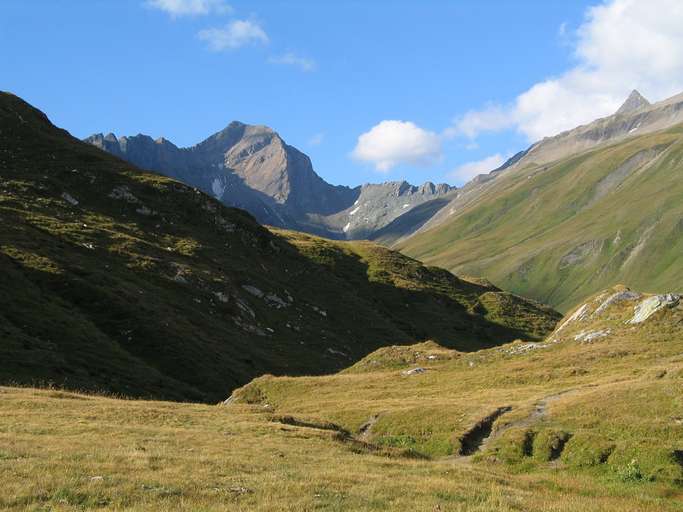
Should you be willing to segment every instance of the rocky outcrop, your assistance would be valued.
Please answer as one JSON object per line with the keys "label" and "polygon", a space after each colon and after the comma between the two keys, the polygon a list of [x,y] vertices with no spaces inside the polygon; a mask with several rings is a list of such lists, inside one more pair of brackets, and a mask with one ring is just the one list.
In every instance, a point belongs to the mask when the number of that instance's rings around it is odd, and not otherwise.
{"label": "rocky outcrop", "polygon": [[664,295],[656,295],[646,298],[635,306],[633,316],[628,323],[633,324],[641,323],[645,321],[660,310],[669,307],[673,307],[679,304],[681,296],[677,294],[666,294]]}
{"label": "rocky outcrop", "polygon": [[651,105],[649,101],[644,98],[637,90],[633,90],[628,97],[621,107],[617,110],[616,114],[627,114],[640,109],[647,107]]}
{"label": "rocky outcrop", "polygon": [[675,293],[656,295],[642,294],[620,285],[611,289],[598,294],[578,307],[562,321],[544,344],[535,344],[535,348],[541,348],[568,339],[572,339],[577,342],[590,343],[619,333],[624,330],[640,328],[636,324],[642,324],[647,321],[658,321],[652,318],[659,311],[676,308],[681,302],[682,295]]}

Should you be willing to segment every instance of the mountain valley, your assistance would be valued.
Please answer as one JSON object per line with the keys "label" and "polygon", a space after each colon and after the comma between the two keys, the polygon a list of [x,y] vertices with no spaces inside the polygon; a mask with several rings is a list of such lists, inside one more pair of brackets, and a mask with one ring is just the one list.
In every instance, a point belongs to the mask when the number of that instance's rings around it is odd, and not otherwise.
{"label": "mountain valley", "polygon": [[227,392],[262,374],[318,374],[342,369],[387,343],[411,343],[430,338],[458,350],[474,350],[518,338],[541,339],[560,318],[551,308],[502,291],[488,283],[463,279],[368,242],[336,242],[308,235],[265,230],[246,212],[225,207],[204,193],[169,178],[141,171],[53,126],[44,115],[13,95],[0,95],[0,218],[2,222],[0,261],[3,293],[0,297],[1,383],[46,385],[172,400],[217,401]]}

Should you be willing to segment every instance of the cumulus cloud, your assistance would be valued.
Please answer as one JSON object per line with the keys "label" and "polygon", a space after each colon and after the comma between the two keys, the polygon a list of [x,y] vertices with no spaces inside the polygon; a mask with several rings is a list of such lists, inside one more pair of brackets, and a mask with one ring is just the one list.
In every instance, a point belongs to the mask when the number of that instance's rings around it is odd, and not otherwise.
{"label": "cumulus cloud", "polygon": [[149,7],[161,10],[166,12],[172,16],[177,17],[189,15],[206,15],[211,13],[224,14],[232,12],[232,7],[223,0],[147,0],[145,4]]}
{"label": "cumulus cloud", "polygon": [[222,28],[212,28],[201,30],[198,34],[199,39],[205,41],[210,49],[214,51],[219,51],[235,49],[252,44],[267,44],[269,41],[267,34],[259,24],[253,21],[245,20],[234,20]]}
{"label": "cumulus cloud", "polygon": [[683,24],[683,3],[678,0],[611,0],[587,9],[584,21],[575,33],[574,50],[577,64],[562,74],[535,84],[508,105],[488,105],[482,110],[469,112],[456,120],[453,126],[446,131],[447,136],[461,135],[473,138],[482,132],[503,130],[513,127],[533,141],[613,113],[625,99],[632,89],[636,88],[651,100],[661,100],[683,90],[683,31],[679,29]]}
{"label": "cumulus cloud", "polygon": [[316,64],[314,60],[294,54],[293,52],[288,52],[282,55],[269,58],[269,62],[273,64],[278,64],[292,66],[297,68],[305,72],[310,72],[316,69]]}
{"label": "cumulus cloud", "polygon": [[460,180],[464,182],[468,181],[480,174],[487,173],[501,166],[506,160],[504,156],[498,153],[476,161],[469,162],[461,165],[449,173],[448,176],[454,179]]}
{"label": "cumulus cloud", "polygon": [[381,172],[387,172],[396,165],[403,164],[426,166],[436,163],[441,160],[441,139],[437,134],[423,129],[411,122],[395,120],[384,120],[358,137],[357,145],[352,153],[353,158],[362,161],[373,163],[376,169]]}

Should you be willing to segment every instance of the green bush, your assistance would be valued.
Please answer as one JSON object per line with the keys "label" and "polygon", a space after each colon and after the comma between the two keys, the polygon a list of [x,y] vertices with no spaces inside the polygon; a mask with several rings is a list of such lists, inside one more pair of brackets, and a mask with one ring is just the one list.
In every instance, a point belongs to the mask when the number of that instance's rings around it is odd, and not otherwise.
{"label": "green bush", "polygon": [[646,476],[642,471],[636,459],[632,459],[629,463],[623,466],[618,467],[616,470],[619,479],[625,482],[635,482],[645,480],[651,480],[651,478]]}

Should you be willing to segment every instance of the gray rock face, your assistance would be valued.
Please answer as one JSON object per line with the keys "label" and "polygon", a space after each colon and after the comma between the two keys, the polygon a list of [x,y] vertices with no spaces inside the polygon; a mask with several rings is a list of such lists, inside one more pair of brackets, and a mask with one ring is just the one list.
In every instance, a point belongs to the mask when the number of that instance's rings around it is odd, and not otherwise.
{"label": "gray rock face", "polygon": [[429,182],[417,187],[404,182],[394,182],[365,185],[353,188],[330,185],[316,174],[308,156],[285,143],[276,132],[266,126],[252,126],[233,121],[224,129],[191,148],[179,148],[164,138],[154,139],[145,135],[118,138],[113,134],[97,134],[87,138],[87,142],[143,168],[153,170],[180,180],[213,195],[227,205],[246,209],[261,223],[344,239],[373,238],[381,229],[422,204],[453,193],[455,189],[445,184],[435,185]]}
{"label": "gray rock face", "polygon": [[627,323],[634,324],[641,323],[645,321],[658,311],[666,307],[673,307],[679,304],[681,297],[679,294],[667,294],[663,295],[655,295],[645,299],[634,308],[634,316]]}
{"label": "gray rock face", "polygon": [[649,101],[644,98],[637,90],[633,90],[627,99],[617,111],[616,114],[626,114],[644,107],[650,106]]}
{"label": "gray rock face", "polygon": [[605,143],[615,142],[630,136],[653,132],[683,122],[683,95],[678,95],[651,105],[639,92],[634,90],[614,115],[602,118],[551,137],[547,137],[531,146],[523,157],[515,163],[517,167],[529,163],[544,164],[566,156],[586,150]]}

